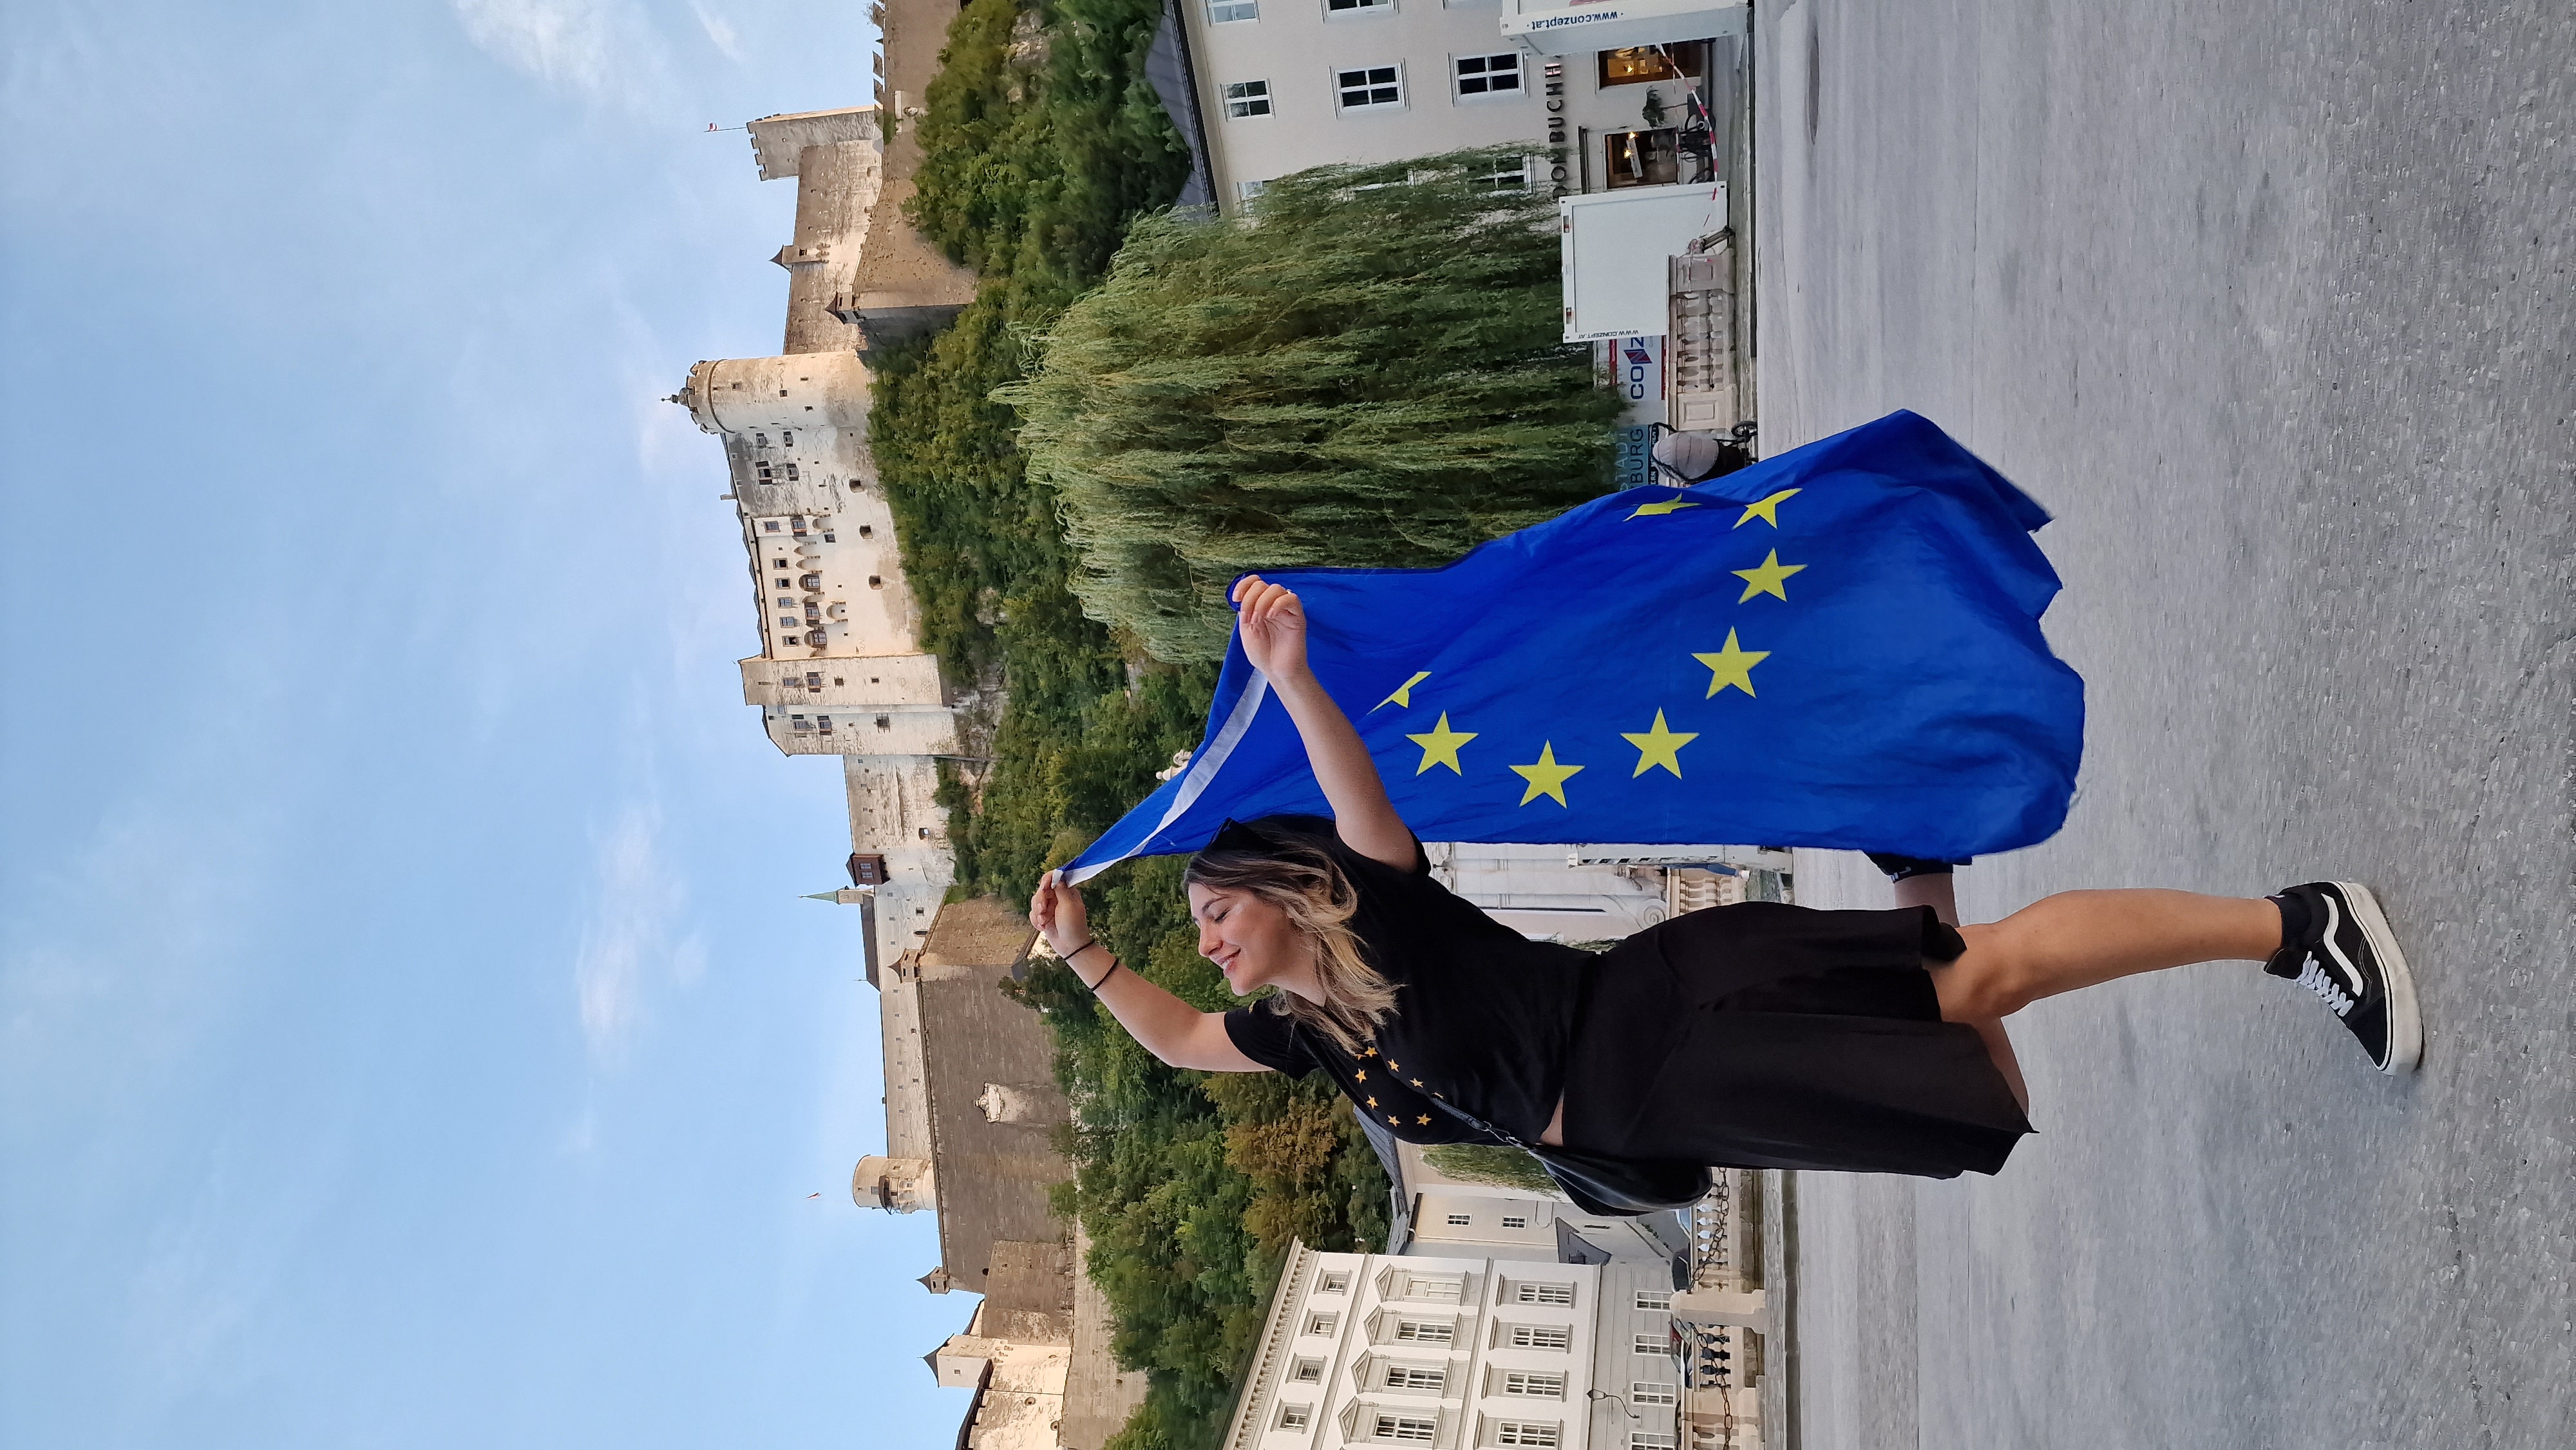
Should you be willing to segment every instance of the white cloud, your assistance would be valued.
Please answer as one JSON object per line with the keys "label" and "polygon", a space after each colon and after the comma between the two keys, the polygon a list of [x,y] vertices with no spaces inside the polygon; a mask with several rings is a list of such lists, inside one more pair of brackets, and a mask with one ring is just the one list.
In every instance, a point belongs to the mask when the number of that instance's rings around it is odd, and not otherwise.
{"label": "white cloud", "polygon": [[712,13],[702,5],[693,4],[692,8],[698,21],[712,44],[731,61],[740,64],[744,58],[738,33],[730,21],[721,15]]}
{"label": "white cloud", "polygon": [[595,1061],[609,1066],[621,1059],[645,1019],[645,993],[656,979],[685,987],[703,975],[704,947],[699,940],[676,933],[684,891],[663,860],[659,843],[660,815],[656,807],[631,805],[596,845],[596,900],[575,961],[574,976],[580,1021]]}
{"label": "white cloud", "polygon": [[622,0],[451,0],[470,42],[506,64],[558,90],[592,101],[642,109],[667,73],[660,40],[647,21]]}

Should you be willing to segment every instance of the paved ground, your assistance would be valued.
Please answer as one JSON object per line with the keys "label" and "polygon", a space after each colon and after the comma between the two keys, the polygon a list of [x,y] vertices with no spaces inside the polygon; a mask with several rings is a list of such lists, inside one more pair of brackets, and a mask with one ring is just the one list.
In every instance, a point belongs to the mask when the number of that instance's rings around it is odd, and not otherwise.
{"label": "paved ground", "polygon": [[[2092,725],[2081,801],[2060,839],[1962,876],[1969,915],[1991,918],[2056,888],[2150,883],[2249,893],[2328,872],[2378,883],[2416,960],[2430,1045],[2419,1077],[2375,1078],[2312,1000],[2247,968],[2204,968],[2040,1006],[2017,1028],[2043,1128],[1998,1180],[1940,1184],[1803,1175],[1798,1188],[1799,1412],[1805,1448],[2568,1446],[2576,1252],[2576,856],[2570,806],[2576,429],[2570,429],[2576,11],[2561,3],[2140,5],[1795,0],[1758,15],[1759,382],[1771,451],[1908,405],[1941,421],[2061,514],[2043,537],[2069,582],[2051,633],[2090,682]],[[1884,887],[1839,856],[1802,862],[1803,900],[1883,902]]]}

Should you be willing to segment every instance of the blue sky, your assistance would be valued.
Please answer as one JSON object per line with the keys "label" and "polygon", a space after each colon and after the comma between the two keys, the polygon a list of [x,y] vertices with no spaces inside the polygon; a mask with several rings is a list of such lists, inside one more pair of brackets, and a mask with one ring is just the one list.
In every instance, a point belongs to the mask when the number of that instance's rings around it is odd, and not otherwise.
{"label": "blue sky", "polygon": [[0,1339],[0,1442],[15,1446],[552,1446],[946,1442],[964,1408],[919,1362],[973,1307],[911,1283],[937,1260],[934,1225],[853,1208],[849,1167],[884,1141],[874,996],[859,976],[858,914],[796,899],[834,884],[847,833],[833,762],[781,759],[740,701],[732,660],[757,648],[716,447],[665,402],[692,360],[776,351],[793,186],[756,182],[746,140],[705,124],[866,101],[870,36],[861,3],[647,4],[610,0],[384,0],[370,5],[13,3],[7,7],[0,317],[9,412],[0,541]]}

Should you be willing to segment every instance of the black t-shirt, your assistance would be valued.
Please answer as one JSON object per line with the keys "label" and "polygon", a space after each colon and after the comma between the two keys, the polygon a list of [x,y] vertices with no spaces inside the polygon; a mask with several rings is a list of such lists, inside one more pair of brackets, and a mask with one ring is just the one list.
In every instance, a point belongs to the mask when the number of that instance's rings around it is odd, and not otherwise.
{"label": "black t-shirt", "polygon": [[1481,1136],[1428,1100],[1436,1094],[1525,1141],[1535,1142],[1548,1124],[1562,1091],[1567,1053],[1589,954],[1563,945],[1536,942],[1495,921],[1433,880],[1418,850],[1413,871],[1396,870],[1349,849],[1326,817],[1276,816],[1249,823],[1255,833],[1321,847],[1351,881],[1359,904],[1352,925],[1373,965],[1397,987],[1395,1010],[1356,1058],[1264,1003],[1228,1012],[1225,1026],[1234,1045],[1254,1062],[1295,1076],[1319,1069],[1330,1074],[1359,1110],[1403,1140],[1426,1144],[1478,1141]]}

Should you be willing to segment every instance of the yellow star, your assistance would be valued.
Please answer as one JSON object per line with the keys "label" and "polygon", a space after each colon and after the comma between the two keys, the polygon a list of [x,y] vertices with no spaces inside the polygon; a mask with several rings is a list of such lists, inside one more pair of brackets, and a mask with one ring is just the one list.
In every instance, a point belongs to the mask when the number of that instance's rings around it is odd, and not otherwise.
{"label": "yellow star", "polygon": [[1431,1121],[1430,1115],[1425,1114],[1416,1116],[1417,1125],[1428,1125]]}
{"label": "yellow star", "polygon": [[1387,1119],[1389,1126],[1396,1126],[1400,1125],[1400,1121],[1398,1117],[1390,1115]]}
{"label": "yellow star", "polygon": [[1366,1098],[1366,1105],[1374,1108],[1379,1106],[1378,1100],[1373,1096]]}
{"label": "yellow star", "polygon": [[1425,671],[1416,673],[1401,686],[1372,708],[1372,713],[1377,709],[1391,703],[1404,708],[1410,708],[1409,692],[1416,685],[1430,677],[1431,672]]}
{"label": "yellow star", "polygon": [[1747,505],[1734,527],[1741,527],[1743,523],[1758,517],[1777,529],[1776,508],[1780,503],[1799,493],[1800,489],[1793,488],[1777,492],[1757,502]]}
{"label": "yellow star", "polygon": [[1423,748],[1423,756],[1416,775],[1425,773],[1436,764],[1448,766],[1455,773],[1464,775],[1458,756],[1460,747],[1478,737],[1474,732],[1455,732],[1450,729],[1448,717],[1444,711],[1439,717],[1434,731],[1426,734],[1410,734],[1405,737]]}
{"label": "yellow star", "polygon": [[1643,505],[1634,510],[1627,518],[1631,520],[1641,517],[1664,516],[1681,509],[1702,506],[1694,502],[1677,497],[1665,501]]}
{"label": "yellow star", "polygon": [[1731,687],[1740,689],[1749,696],[1756,695],[1749,678],[1753,667],[1769,657],[1769,651],[1753,652],[1740,649],[1736,631],[1730,628],[1722,653],[1695,653],[1693,657],[1713,671],[1707,697],[1713,698],[1722,688]]}
{"label": "yellow star", "polygon": [[1401,1072],[1400,1064],[1395,1062],[1390,1058],[1387,1064],[1390,1070]]}
{"label": "yellow star", "polygon": [[1658,709],[1651,733],[1623,733],[1621,737],[1638,748],[1642,754],[1631,777],[1642,776],[1649,768],[1662,767],[1678,778],[1683,775],[1678,766],[1678,750],[1697,738],[1697,732],[1679,733],[1669,731],[1663,710]]}
{"label": "yellow star", "polygon": [[1409,1079],[1410,1085],[1418,1089],[1423,1086],[1421,1079]]}
{"label": "yellow star", "polygon": [[1374,1057],[1378,1055],[1378,1049],[1372,1046],[1365,1049],[1362,1054],[1363,1057]]}
{"label": "yellow star", "polygon": [[1786,578],[1805,569],[1804,565],[1780,565],[1775,550],[1768,553],[1763,564],[1752,569],[1729,571],[1737,576],[1746,580],[1747,584],[1738,602],[1746,602],[1760,594],[1766,594],[1787,601],[1782,585]]}
{"label": "yellow star", "polygon": [[1355,1071],[1356,1080],[1364,1082],[1368,1076],[1364,1068]]}
{"label": "yellow star", "polygon": [[1560,765],[1552,755],[1552,742],[1544,742],[1539,762],[1528,766],[1514,765],[1508,768],[1525,778],[1528,786],[1518,804],[1525,806],[1543,795],[1553,798],[1562,808],[1569,805],[1562,789],[1564,781],[1587,767],[1579,765]]}

